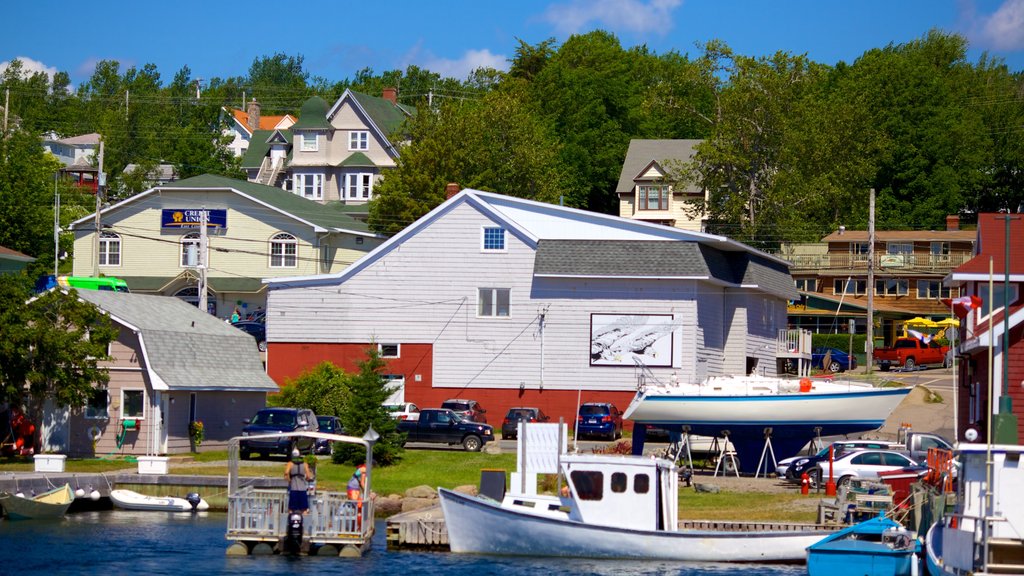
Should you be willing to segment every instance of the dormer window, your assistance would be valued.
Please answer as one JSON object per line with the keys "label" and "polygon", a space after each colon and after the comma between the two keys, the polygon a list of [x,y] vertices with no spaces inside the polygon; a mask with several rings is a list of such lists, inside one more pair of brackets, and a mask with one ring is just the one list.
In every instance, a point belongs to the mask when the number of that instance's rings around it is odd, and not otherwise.
{"label": "dormer window", "polygon": [[638,205],[640,210],[667,210],[669,207],[669,186],[665,185],[639,185],[639,200]]}
{"label": "dormer window", "polygon": [[369,135],[368,131],[351,131],[349,134],[349,150],[368,150],[368,145]]}
{"label": "dormer window", "polygon": [[301,134],[301,151],[318,151],[318,135],[314,132],[305,132]]}

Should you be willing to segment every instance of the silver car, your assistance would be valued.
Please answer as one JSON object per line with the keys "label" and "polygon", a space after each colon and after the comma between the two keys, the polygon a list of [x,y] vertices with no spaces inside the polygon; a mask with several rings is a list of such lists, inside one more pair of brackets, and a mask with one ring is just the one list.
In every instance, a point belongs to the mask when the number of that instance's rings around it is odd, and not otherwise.
{"label": "silver car", "polygon": [[[853,480],[879,480],[879,472],[898,470],[903,468],[919,466],[918,463],[901,453],[889,450],[880,450],[868,449],[846,454],[839,458],[834,460],[832,468],[837,487],[849,484]],[[819,478],[824,481],[828,479],[829,469],[829,463],[825,461],[817,464]]]}

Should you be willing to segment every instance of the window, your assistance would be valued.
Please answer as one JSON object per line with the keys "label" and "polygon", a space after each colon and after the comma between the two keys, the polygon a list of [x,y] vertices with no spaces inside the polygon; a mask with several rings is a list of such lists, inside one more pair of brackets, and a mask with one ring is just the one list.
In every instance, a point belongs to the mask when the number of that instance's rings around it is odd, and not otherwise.
{"label": "window", "polygon": [[109,395],[108,390],[98,388],[93,390],[85,408],[84,417],[87,419],[105,419],[109,417],[108,412]]}
{"label": "window", "polygon": [[917,299],[928,299],[951,298],[954,290],[946,286],[942,286],[942,282],[937,280],[917,280]]}
{"label": "window", "polygon": [[346,179],[347,197],[351,199],[368,199],[372,196],[373,174],[369,173],[351,173],[346,175]]}
{"label": "window", "polygon": [[639,188],[639,209],[644,210],[667,210],[669,207],[669,186],[665,185],[641,185]]}
{"label": "window", "polygon": [[894,255],[908,255],[913,254],[913,242],[904,242],[887,242],[887,254]]}
{"label": "window", "polygon": [[876,279],[875,294],[886,296],[906,296],[909,292],[909,283],[907,279]]}
{"label": "window", "polygon": [[318,151],[318,135],[314,132],[303,132],[301,135],[301,151]]}
{"label": "window", "polygon": [[505,251],[505,230],[500,227],[484,227],[482,231],[482,247],[484,252],[501,252]]}
{"label": "window", "polygon": [[834,294],[839,295],[843,294],[850,295],[862,295],[866,294],[866,280],[860,279],[862,280],[849,279],[845,280],[841,279],[835,279],[834,284]]}
{"label": "window", "polygon": [[571,472],[570,477],[578,495],[581,500],[601,500],[603,497],[603,476],[602,472],[592,471],[575,470]]}
{"label": "window", "polygon": [[808,279],[802,278],[800,279],[794,279],[795,284],[797,289],[801,291],[810,292],[817,292],[817,279]]}
{"label": "window", "polygon": [[381,358],[400,358],[400,344],[379,344],[378,347],[379,354]]}
{"label": "window", "polygon": [[646,474],[638,474],[634,476],[634,492],[639,494],[643,494],[648,493],[650,484],[650,477]]}
{"label": "window", "polygon": [[944,256],[948,257],[950,253],[950,246],[949,242],[934,241],[930,243],[930,254],[933,256]]}
{"label": "window", "polygon": [[272,238],[270,242],[270,268],[292,268],[297,266],[297,241],[295,237],[286,233],[279,233]]}
{"label": "window", "polygon": [[485,317],[509,317],[509,311],[510,289],[506,288],[480,288],[478,295],[478,316]]}
{"label": "window", "polygon": [[118,235],[110,232],[102,232],[100,236],[99,245],[99,266],[121,266],[121,240]]}
{"label": "window", "polygon": [[142,390],[122,390],[121,418],[126,419],[143,419],[145,415],[145,392]]}
{"label": "window", "polygon": [[320,200],[323,196],[323,174],[296,174],[294,177],[294,192],[299,195],[309,199]]}
{"label": "window", "polygon": [[620,472],[614,472],[611,477],[611,490],[615,493],[622,493],[626,491],[627,487],[627,474]]}
{"label": "window", "polygon": [[200,234],[193,232],[182,237],[181,242],[181,267],[197,267],[200,263]]}
{"label": "window", "polygon": [[856,256],[862,256],[866,258],[869,251],[869,247],[867,242],[850,242],[850,253]]}
{"label": "window", "polygon": [[[983,318],[989,315],[990,308],[996,311],[1002,310],[1004,303],[1004,291],[1002,282],[997,281],[994,285],[991,299],[989,296],[989,290],[988,283],[979,283],[977,289],[977,294],[983,301],[981,308],[978,310],[979,318]],[[1017,300],[1017,286],[1011,283],[1010,288],[1009,301],[1011,305]]]}
{"label": "window", "polygon": [[351,131],[349,134],[349,150],[368,150],[368,143],[369,135],[368,131]]}

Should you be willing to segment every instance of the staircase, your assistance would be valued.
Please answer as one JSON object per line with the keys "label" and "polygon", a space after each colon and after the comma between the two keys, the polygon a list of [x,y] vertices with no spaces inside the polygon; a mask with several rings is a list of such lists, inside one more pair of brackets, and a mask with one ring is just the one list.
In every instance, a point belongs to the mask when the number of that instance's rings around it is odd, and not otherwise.
{"label": "staircase", "polygon": [[256,182],[262,184],[270,186],[275,186],[283,164],[280,160],[272,162],[271,157],[265,157],[262,162],[259,171],[257,175]]}

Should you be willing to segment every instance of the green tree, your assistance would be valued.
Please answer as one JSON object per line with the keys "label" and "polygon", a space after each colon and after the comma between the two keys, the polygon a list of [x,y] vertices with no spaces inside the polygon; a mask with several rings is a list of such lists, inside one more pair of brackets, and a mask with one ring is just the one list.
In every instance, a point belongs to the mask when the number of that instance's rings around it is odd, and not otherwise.
{"label": "green tree", "polygon": [[318,415],[331,416],[339,416],[350,399],[350,376],[334,364],[325,361],[306,371],[293,380],[289,380],[278,394],[269,396],[268,403],[273,406],[309,408]]}
{"label": "green tree", "polygon": [[[359,363],[359,373],[353,376],[349,383],[350,389],[350,397],[338,417],[347,434],[358,437],[363,436],[371,426],[380,436],[373,449],[374,462],[383,466],[399,461],[403,453],[404,433],[397,432],[397,423],[382,405],[393,392],[381,374],[386,364],[380,357],[376,346],[369,346],[365,360]],[[336,445],[332,458],[335,463],[361,463],[365,458],[365,450],[358,446],[347,444],[340,446]]]}
{"label": "green tree", "polygon": [[24,280],[8,276],[0,276],[0,402],[23,407],[35,422],[42,422],[44,404],[49,400],[56,406],[75,408],[86,405],[97,386],[104,387],[108,381],[108,372],[98,364],[110,358],[107,353],[108,346],[118,333],[110,319],[93,305],[77,298],[77,292],[50,291],[29,302],[30,292]]}
{"label": "green tree", "polygon": [[53,255],[53,207],[55,176],[61,164],[54,157],[43,151],[40,138],[24,131],[19,130],[0,140],[0,245],[40,259],[36,265],[45,269],[52,269]]}

